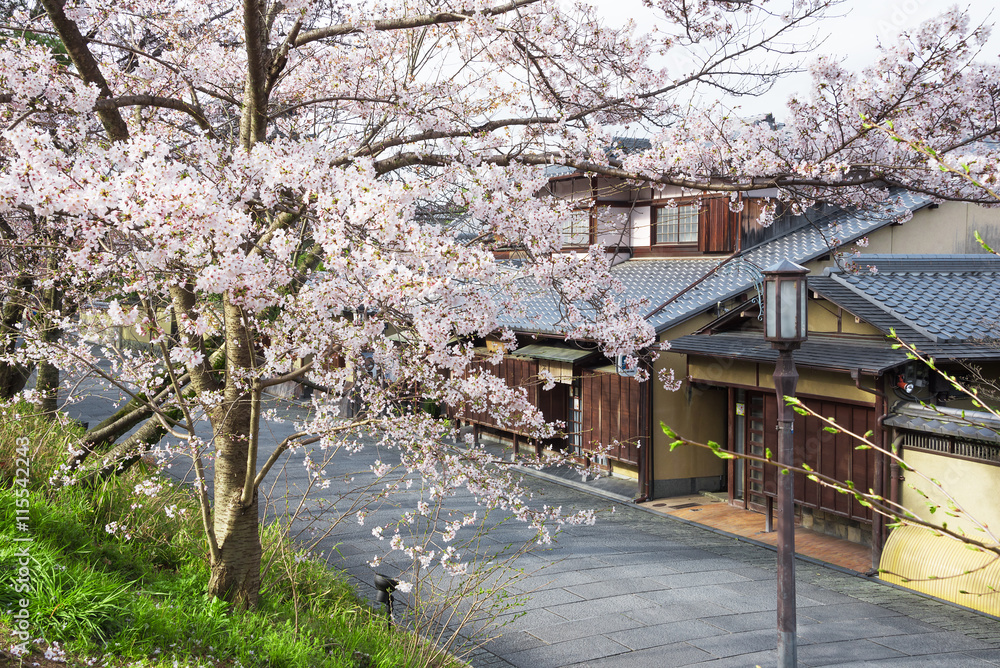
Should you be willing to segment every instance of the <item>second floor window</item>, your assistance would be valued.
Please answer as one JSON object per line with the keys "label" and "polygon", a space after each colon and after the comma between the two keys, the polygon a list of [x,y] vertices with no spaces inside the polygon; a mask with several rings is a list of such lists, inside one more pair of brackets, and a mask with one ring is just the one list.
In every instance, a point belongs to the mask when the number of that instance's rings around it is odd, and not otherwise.
{"label": "second floor window", "polygon": [[590,210],[578,210],[573,212],[570,218],[565,221],[563,228],[563,244],[571,246],[582,246],[589,245],[590,241]]}
{"label": "second floor window", "polygon": [[675,244],[698,243],[699,206],[695,204],[687,204],[674,207],[661,207],[656,209],[655,230],[655,244]]}

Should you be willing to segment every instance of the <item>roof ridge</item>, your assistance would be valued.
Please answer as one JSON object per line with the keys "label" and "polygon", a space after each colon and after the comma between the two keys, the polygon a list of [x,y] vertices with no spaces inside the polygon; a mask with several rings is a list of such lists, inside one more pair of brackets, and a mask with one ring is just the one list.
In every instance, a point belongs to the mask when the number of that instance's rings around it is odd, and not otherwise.
{"label": "roof ridge", "polygon": [[866,263],[871,263],[878,267],[879,272],[899,273],[904,272],[918,273],[937,272],[956,273],[954,272],[1000,271],[1000,257],[987,253],[980,254],[928,254],[924,255],[914,254],[877,254],[861,255],[859,259],[863,258]]}

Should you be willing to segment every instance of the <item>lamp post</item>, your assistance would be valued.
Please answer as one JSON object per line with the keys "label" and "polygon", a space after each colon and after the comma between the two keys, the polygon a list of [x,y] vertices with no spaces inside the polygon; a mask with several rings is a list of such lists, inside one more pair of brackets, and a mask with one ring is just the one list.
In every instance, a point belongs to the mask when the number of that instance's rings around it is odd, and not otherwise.
{"label": "lamp post", "polygon": [[387,624],[391,629],[392,623],[393,593],[399,585],[398,581],[382,574],[376,572],[374,582],[377,591],[376,596],[376,601],[385,605],[387,612]]}
{"label": "lamp post", "polygon": [[797,665],[795,577],[794,568],[794,481],[792,473],[786,469],[794,464],[793,410],[786,403],[784,396],[794,397],[798,376],[792,354],[807,337],[807,294],[806,277],[808,270],[785,259],[765,272],[765,337],[779,353],[777,365],[773,376],[777,398],[777,461],[779,468],[777,478],[778,532],[777,543],[778,561],[777,566],[778,580],[777,584],[778,668],[793,668]]}

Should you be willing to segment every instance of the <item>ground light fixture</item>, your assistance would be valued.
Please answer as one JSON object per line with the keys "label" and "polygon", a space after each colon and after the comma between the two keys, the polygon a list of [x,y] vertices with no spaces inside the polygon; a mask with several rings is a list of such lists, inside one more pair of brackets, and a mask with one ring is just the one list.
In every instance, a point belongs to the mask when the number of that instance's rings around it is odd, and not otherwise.
{"label": "ground light fixture", "polygon": [[777,507],[778,530],[777,545],[777,586],[778,668],[793,668],[797,665],[795,577],[794,566],[794,478],[789,468],[794,462],[794,413],[784,397],[794,397],[798,376],[792,354],[807,338],[807,268],[785,260],[764,271],[765,338],[778,352],[778,361],[773,375],[777,401]]}
{"label": "ground light fixture", "polygon": [[395,579],[389,577],[382,574],[376,573],[374,579],[374,584],[377,591],[376,598],[376,603],[386,604],[388,624],[391,628],[392,622],[393,592],[397,589],[399,582]]}

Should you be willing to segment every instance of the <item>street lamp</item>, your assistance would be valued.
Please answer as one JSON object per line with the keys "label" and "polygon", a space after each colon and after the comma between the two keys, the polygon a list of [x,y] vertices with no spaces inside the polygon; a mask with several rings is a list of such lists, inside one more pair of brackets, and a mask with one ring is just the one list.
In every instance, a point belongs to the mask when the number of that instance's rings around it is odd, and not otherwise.
{"label": "street lamp", "polygon": [[778,470],[777,480],[778,530],[777,544],[778,558],[778,590],[777,611],[778,633],[778,668],[793,668],[797,665],[796,648],[796,614],[794,556],[794,482],[792,472],[786,469],[794,464],[793,410],[786,403],[784,396],[794,397],[798,375],[794,364],[793,353],[807,337],[807,268],[785,260],[763,272],[765,277],[765,337],[779,353],[777,365],[773,376],[777,398]]}
{"label": "street lamp", "polygon": [[392,626],[393,593],[399,585],[398,581],[382,574],[376,573],[374,579],[374,583],[377,591],[376,596],[376,601],[385,605],[387,613],[388,627]]}

